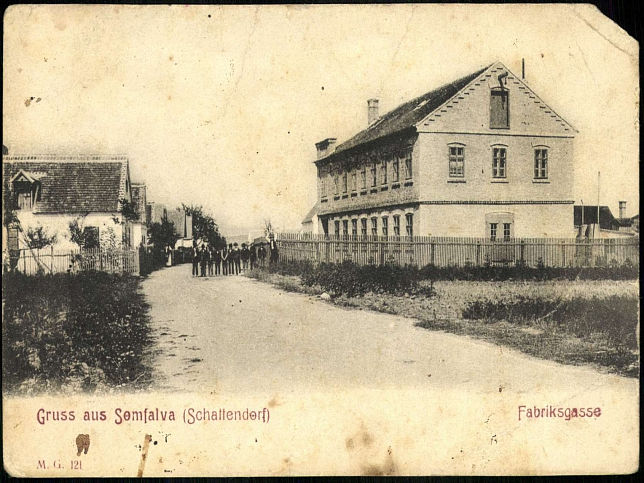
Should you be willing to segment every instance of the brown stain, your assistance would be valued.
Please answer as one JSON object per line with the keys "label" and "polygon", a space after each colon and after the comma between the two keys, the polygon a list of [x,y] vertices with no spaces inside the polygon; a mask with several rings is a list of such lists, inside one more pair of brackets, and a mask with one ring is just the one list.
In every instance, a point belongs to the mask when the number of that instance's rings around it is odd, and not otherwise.
{"label": "brown stain", "polygon": [[347,438],[345,444],[347,450],[351,450],[354,449],[355,445],[353,438]]}
{"label": "brown stain", "polygon": [[391,453],[391,447],[389,447],[385,458],[382,464],[368,464],[362,466],[362,476],[389,476],[396,475],[398,470]]}
{"label": "brown stain", "polygon": [[172,61],[174,60],[174,56],[172,55],[169,56],[169,61],[173,62]]}
{"label": "brown stain", "polygon": [[273,396],[269,402],[267,403],[267,407],[269,408],[273,408],[282,404],[279,400],[277,396]]}
{"label": "brown stain", "polygon": [[77,456],[81,456],[81,453],[87,454],[90,444],[90,438],[89,434],[78,434],[75,441],[77,448]]}

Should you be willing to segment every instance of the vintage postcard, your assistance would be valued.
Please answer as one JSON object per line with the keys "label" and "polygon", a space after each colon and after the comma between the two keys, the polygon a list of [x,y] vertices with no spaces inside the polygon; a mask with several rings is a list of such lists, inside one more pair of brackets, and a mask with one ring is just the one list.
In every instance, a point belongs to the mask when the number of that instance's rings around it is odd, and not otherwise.
{"label": "vintage postcard", "polygon": [[590,5],[394,5],[147,6],[123,5],[14,5],[5,10],[3,47],[2,438],[4,468],[13,477],[367,475],[509,475],[630,474],[639,469],[639,46],[635,40]]}

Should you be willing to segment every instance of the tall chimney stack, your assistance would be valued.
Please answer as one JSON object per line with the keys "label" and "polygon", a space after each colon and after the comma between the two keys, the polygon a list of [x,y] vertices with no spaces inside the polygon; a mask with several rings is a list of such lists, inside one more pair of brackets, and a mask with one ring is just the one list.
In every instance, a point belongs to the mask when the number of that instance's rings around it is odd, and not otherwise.
{"label": "tall chimney stack", "polygon": [[619,201],[619,218],[625,218],[626,216],[626,201]]}
{"label": "tall chimney stack", "polygon": [[375,98],[367,100],[368,106],[368,126],[371,126],[374,122],[378,120],[379,116],[378,111],[379,100]]}

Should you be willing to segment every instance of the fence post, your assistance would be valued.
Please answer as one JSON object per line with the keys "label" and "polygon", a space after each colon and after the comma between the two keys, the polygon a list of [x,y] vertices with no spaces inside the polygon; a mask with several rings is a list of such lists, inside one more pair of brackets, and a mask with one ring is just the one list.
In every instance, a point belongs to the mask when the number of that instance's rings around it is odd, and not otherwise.
{"label": "fence post", "polygon": [[562,261],[562,267],[564,267],[566,266],[566,262],[565,245],[565,241],[562,241],[561,243]]}
{"label": "fence post", "polygon": [[434,264],[435,252],[435,243],[430,237],[430,263],[433,267]]}
{"label": "fence post", "polygon": [[521,265],[524,265],[525,261],[525,240],[522,239],[520,243],[520,261]]}
{"label": "fence post", "polygon": [[477,241],[476,248],[476,265],[479,266],[481,265],[481,245],[480,241]]}
{"label": "fence post", "polygon": [[54,249],[52,244],[50,247],[50,257],[51,255],[50,264],[50,274],[53,274],[54,256]]}

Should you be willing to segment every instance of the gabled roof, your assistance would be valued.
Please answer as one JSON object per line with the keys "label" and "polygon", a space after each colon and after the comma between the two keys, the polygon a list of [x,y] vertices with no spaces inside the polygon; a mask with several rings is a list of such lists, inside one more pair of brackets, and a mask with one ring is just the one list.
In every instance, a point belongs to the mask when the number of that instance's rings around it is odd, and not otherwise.
{"label": "gabled roof", "polygon": [[318,213],[318,209],[319,209],[317,202],[309,211],[304,218],[301,223],[303,224],[305,223],[309,223],[313,221],[313,217]]}
{"label": "gabled roof", "polygon": [[381,117],[366,129],[336,147],[335,153],[347,150],[362,144],[387,136],[404,131],[414,126],[436,109],[446,102],[491,66],[487,66],[480,70],[440,87],[401,105]]}
{"label": "gabled roof", "polygon": [[[574,224],[575,226],[591,224],[597,224],[597,205],[574,205]],[[621,225],[618,219],[616,219],[608,206],[599,206],[599,224],[601,229],[618,229]],[[582,221],[582,211],[583,213],[583,224]]]}
{"label": "gabled roof", "polygon": [[10,189],[9,181],[22,170],[41,184],[40,198],[33,209],[33,213],[80,213],[97,212],[114,213],[119,211],[119,200],[124,197],[124,191],[129,173],[127,156],[84,156],[12,155],[3,157],[3,189]]}

